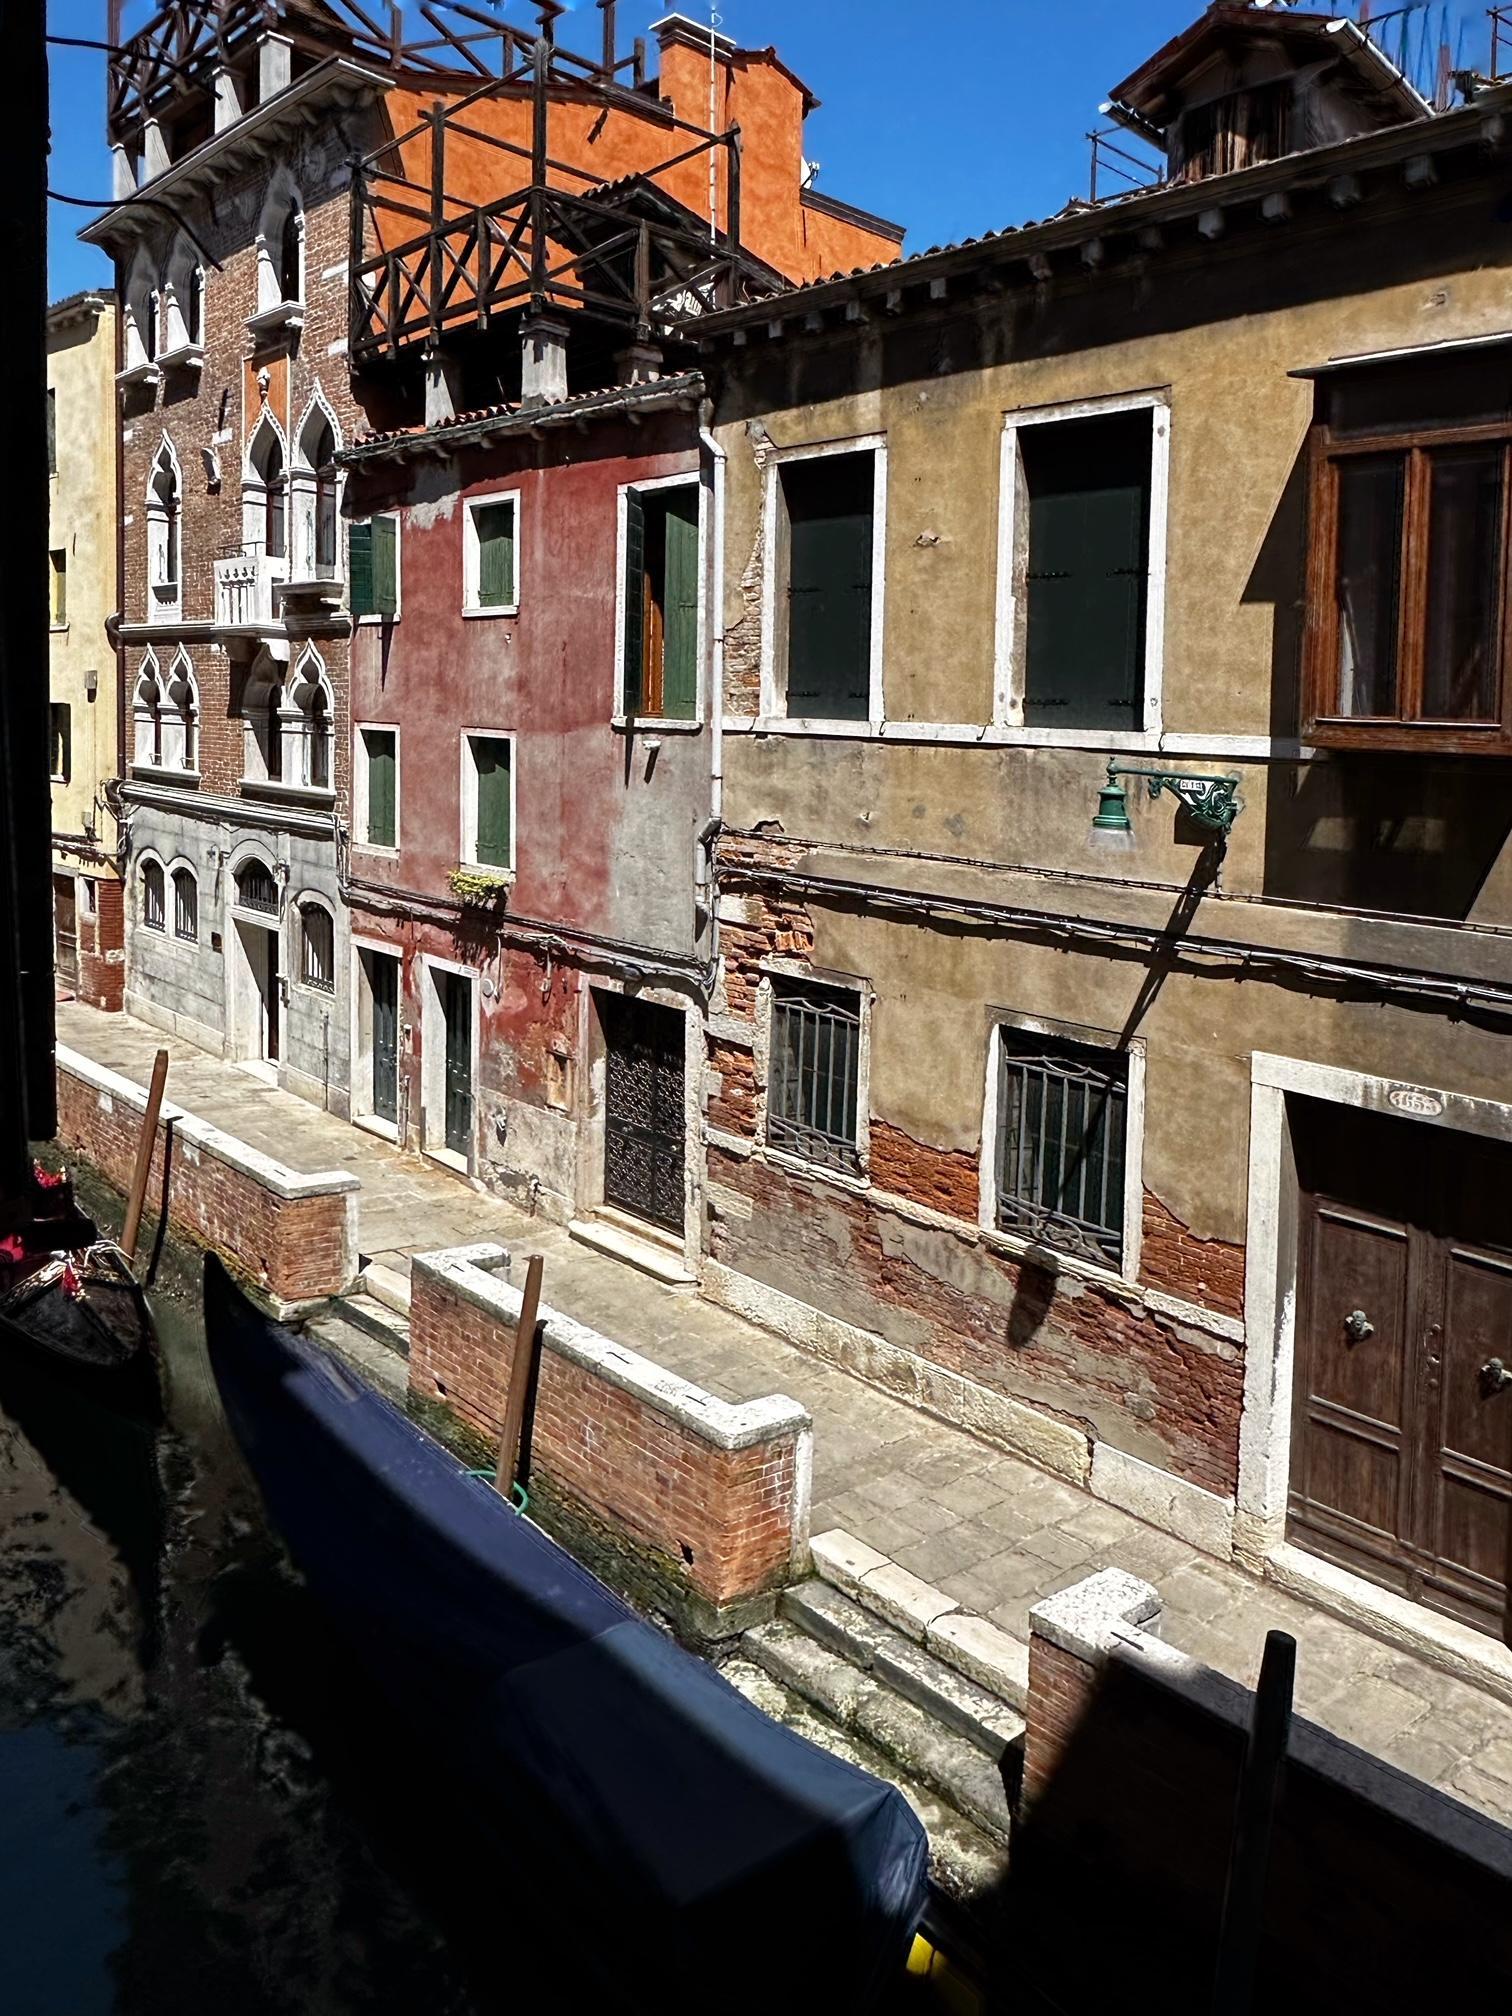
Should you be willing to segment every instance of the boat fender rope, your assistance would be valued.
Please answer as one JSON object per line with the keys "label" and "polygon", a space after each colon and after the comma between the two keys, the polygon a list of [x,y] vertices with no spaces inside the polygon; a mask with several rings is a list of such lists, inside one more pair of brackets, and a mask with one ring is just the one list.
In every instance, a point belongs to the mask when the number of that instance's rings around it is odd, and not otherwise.
{"label": "boat fender rope", "polygon": [[[515,1501],[515,1509],[522,1515],[528,1511],[530,1501],[528,1493],[520,1483],[516,1482],[511,1486],[511,1498]],[[494,1467],[473,1468],[464,1472],[465,1476],[495,1481],[497,1473]]]}

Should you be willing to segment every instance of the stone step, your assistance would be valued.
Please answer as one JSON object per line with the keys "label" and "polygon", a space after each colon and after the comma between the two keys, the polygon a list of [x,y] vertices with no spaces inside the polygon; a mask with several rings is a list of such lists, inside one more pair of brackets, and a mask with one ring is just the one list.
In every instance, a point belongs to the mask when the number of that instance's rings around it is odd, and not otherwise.
{"label": "stone step", "polygon": [[974,1742],[949,1728],[873,1673],[867,1673],[784,1617],[746,1631],[741,1642],[744,1654],[779,1683],[888,1756],[997,1841],[1007,1844],[1021,1752],[1017,1742],[1005,1746],[1000,1761],[990,1760]]}
{"label": "stone step", "polygon": [[410,1328],[407,1314],[402,1315],[369,1292],[355,1291],[338,1299],[336,1308],[341,1317],[362,1329],[407,1359],[410,1347]]}
{"label": "stone step", "polygon": [[775,1720],[807,1738],[819,1748],[858,1766],[899,1789],[926,1829],[929,1839],[931,1881],[942,1895],[969,1914],[990,1905],[1002,1895],[1007,1866],[1007,1850],[999,1839],[985,1832],[854,1732],[842,1729],[795,1690],[789,1689],[756,1662],[737,1656],[725,1662],[721,1672],[745,1697]]}
{"label": "stone step", "polygon": [[368,1261],[361,1269],[359,1276],[360,1287],[371,1297],[407,1321],[410,1311],[411,1293],[409,1275],[374,1261]]}
{"label": "stone step", "polygon": [[871,1673],[941,1723],[969,1741],[996,1763],[1023,1732],[1023,1721],[1000,1695],[988,1691],[925,1647],[908,1638],[819,1577],[786,1590],[779,1605],[782,1616],[863,1671]]}
{"label": "stone step", "polygon": [[334,1304],[306,1325],[307,1333],[332,1351],[369,1383],[392,1398],[403,1401],[408,1383],[407,1362],[390,1343],[380,1341],[369,1329],[354,1322],[342,1313],[342,1304]]}
{"label": "stone step", "polygon": [[1028,1684],[1028,1645],[978,1615],[960,1610],[953,1600],[840,1528],[813,1538],[810,1551],[815,1576],[907,1638],[925,1647],[940,1661],[1017,1710],[1024,1706]]}

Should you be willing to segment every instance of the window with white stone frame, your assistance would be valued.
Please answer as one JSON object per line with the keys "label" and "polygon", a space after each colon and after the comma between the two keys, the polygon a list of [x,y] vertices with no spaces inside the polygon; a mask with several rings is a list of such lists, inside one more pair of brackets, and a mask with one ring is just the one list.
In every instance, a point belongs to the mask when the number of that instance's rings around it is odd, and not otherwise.
{"label": "window with white stone frame", "polygon": [[138,767],[161,768],[163,757],[163,722],[165,699],[158,663],[150,649],[145,656],[136,681],[133,699],[134,738],[133,743],[133,762]]}
{"label": "window with white stone frame", "polygon": [[850,721],[879,725],[883,716],[883,616],[887,450],[884,436],[876,435],[774,451],[767,459],[764,525],[762,715],[819,723]]}
{"label": "window with white stone frame", "polygon": [[864,996],[859,988],[776,974],[769,976],[770,1005],[765,1134],[768,1146],[825,1168],[854,1176],[862,1169],[861,1077]]}
{"label": "window with white stone frame", "polygon": [[1026,1249],[1045,1248],[1130,1280],[1137,1276],[1140,1238],[1144,1047],[1099,1031],[1003,1014],[993,1027],[989,1050],[983,1147],[981,1221],[983,1227]]}
{"label": "window with white stone frame", "polygon": [[292,578],[305,581],[331,581],[340,580],[340,479],[335,459],[342,447],[342,435],[335,416],[318,387],[294,436],[294,450],[288,476],[290,526],[288,539]]}
{"label": "window with white stone frame", "polygon": [[176,617],[181,613],[182,573],[182,481],[179,461],[171,440],[165,432],[152,464],[147,488],[146,505],[150,615],[155,618]]}

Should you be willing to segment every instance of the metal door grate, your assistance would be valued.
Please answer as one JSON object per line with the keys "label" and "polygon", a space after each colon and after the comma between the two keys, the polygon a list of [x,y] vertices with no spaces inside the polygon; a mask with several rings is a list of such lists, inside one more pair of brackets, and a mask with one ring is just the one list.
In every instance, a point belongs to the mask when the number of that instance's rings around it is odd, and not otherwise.
{"label": "metal door grate", "polygon": [[1039,1037],[1024,1037],[1007,1028],[1001,1030],[998,1184],[998,1226],[1116,1267],[1122,1257],[1128,1062],[1125,1054]]}

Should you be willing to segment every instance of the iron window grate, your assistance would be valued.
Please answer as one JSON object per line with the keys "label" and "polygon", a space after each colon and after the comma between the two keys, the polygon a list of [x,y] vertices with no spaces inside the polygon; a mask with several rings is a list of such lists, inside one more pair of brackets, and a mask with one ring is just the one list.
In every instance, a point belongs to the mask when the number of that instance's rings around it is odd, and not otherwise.
{"label": "iron window grate", "polygon": [[767,1142],[823,1166],[853,1173],[858,1168],[857,1123],[860,1022],[860,997],[843,992],[819,989],[776,993],[773,1006],[771,1071],[767,1118]]}
{"label": "iron window grate", "polygon": [[1010,1029],[1002,1029],[996,1215],[1000,1229],[1116,1267],[1122,1259],[1127,1105],[1127,1059],[1124,1054],[1037,1037],[1026,1039]]}
{"label": "iron window grate", "polygon": [[277,916],[279,909],[279,899],[277,886],[271,873],[259,863],[253,863],[243,870],[237,879],[237,902],[242,908],[263,914]]}

